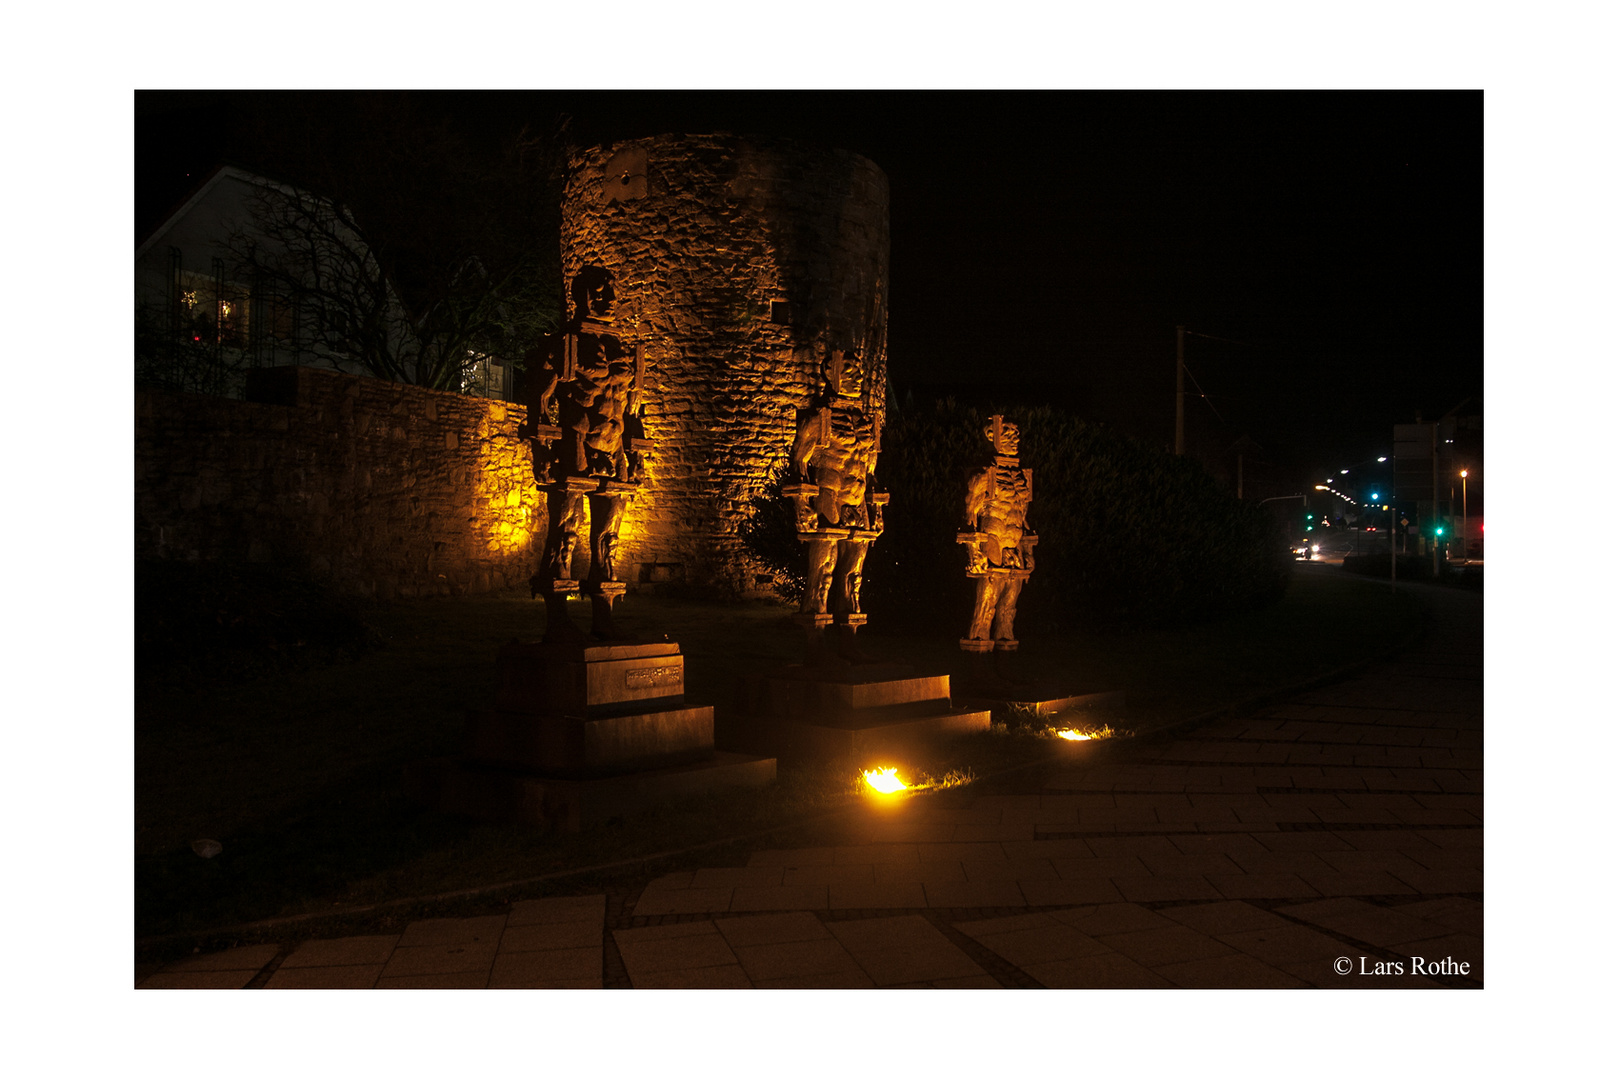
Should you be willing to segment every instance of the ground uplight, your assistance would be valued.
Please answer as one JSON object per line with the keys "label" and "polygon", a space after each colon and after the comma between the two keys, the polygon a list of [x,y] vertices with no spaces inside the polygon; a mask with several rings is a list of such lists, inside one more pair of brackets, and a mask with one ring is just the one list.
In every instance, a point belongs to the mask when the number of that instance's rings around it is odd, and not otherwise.
{"label": "ground uplight", "polygon": [[1084,741],[1092,739],[1092,735],[1071,728],[1057,731],[1057,736],[1063,739],[1071,741]]}
{"label": "ground uplight", "polygon": [[909,786],[896,776],[897,768],[867,770],[863,774],[863,778],[867,785],[881,793],[890,794],[905,790]]}

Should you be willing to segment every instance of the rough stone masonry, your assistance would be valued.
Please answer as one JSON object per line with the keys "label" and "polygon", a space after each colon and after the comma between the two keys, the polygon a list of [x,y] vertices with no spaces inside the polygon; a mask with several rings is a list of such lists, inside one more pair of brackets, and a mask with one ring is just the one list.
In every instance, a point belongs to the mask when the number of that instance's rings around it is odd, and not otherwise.
{"label": "rough stone masonry", "polygon": [[573,157],[562,210],[563,272],[568,280],[589,266],[610,272],[618,298],[617,320],[627,344],[644,346],[648,369],[644,430],[656,447],[648,463],[648,482],[627,513],[621,539],[641,581],[672,577],[751,590],[756,572],[735,536],[750,504],[785,467],[794,440],[798,410],[808,406],[821,386],[823,365],[833,349],[852,355],[866,370],[867,409],[881,419],[886,392],[886,324],[889,263],[888,182],[881,169],[858,155],[779,140],[717,135],[666,135],[588,149]]}

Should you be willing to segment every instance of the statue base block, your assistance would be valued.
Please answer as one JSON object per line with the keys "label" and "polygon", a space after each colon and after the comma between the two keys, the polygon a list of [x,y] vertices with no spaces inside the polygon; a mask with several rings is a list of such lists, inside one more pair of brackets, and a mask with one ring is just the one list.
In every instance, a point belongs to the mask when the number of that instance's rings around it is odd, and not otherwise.
{"label": "statue base block", "polygon": [[949,675],[920,675],[899,665],[853,664],[836,667],[796,666],[752,682],[747,689],[741,716],[723,732],[723,743],[794,759],[869,758],[886,754],[901,754],[964,735],[991,729],[991,715],[986,709],[958,708],[951,703]]}
{"label": "statue base block", "polygon": [[445,811],[488,819],[549,825],[565,832],[642,810],[661,802],[720,789],[765,786],[775,779],[775,758],[716,752],[713,707],[685,705],[683,656],[674,642],[513,643],[503,647],[497,659],[499,685],[494,709],[469,712],[459,759],[425,764],[407,773],[407,785],[416,797]]}
{"label": "statue base block", "polygon": [[963,687],[962,705],[989,710],[999,718],[1011,720],[1055,717],[1060,714],[1123,704],[1123,691],[1107,691],[1073,695],[1052,689],[1033,686],[968,685]]}

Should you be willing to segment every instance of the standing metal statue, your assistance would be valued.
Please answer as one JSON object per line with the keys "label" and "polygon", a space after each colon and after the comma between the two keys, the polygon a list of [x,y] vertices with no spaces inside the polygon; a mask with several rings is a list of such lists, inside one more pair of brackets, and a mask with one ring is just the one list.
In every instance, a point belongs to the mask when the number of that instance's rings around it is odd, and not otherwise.
{"label": "standing metal statue", "polygon": [[866,619],[859,606],[863,566],[870,544],[883,530],[883,511],[890,497],[876,489],[872,478],[880,450],[880,420],[865,400],[865,373],[855,353],[832,350],[823,370],[824,391],[809,409],[801,410],[791,456],[795,483],[783,486],[784,494],[795,501],[798,536],[807,546],[808,576],[800,617],[810,635],[812,653],[818,651],[822,630],[836,622],[845,654],[853,656],[853,636]]}
{"label": "standing metal statue", "polygon": [[[626,347],[613,321],[614,292],[609,272],[593,265],[581,271],[571,284],[572,313],[561,331],[535,357],[541,361],[529,400],[529,420],[520,434],[532,441],[535,481],[547,492],[548,530],[540,567],[531,582],[532,592],[546,599],[548,618],[547,641],[573,640],[580,636],[566,614],[567,597],[581,591],[593,600],[592,635],[613,639],[612,605],[627,589],[617,575],[616,554],[624,512],[644,477],[643,458],[653,446],[643,435],[641,418],[645,363],[642,344]],[[582,581],[573,575],[580,540],[588,536],[588,569]]]}
{"label": "standing metal statue", "polygon": [[1018,427],[996,414],[983,430],[994,454],[990,464],[970,478],[965,507],[966,530],[957,535],[957,542],[968,545],[968,576],[976,579],[976,596],[968,636],[959,640],[962,650],[977,653],[1016,651],[1018,643],[1012,632],[1020,590],[1035,566],[1033,551],[1039,537],[1029,528],[1028,513],[1033,491],[1033,469],[1022,469],[1018,458],[1020,434]]}

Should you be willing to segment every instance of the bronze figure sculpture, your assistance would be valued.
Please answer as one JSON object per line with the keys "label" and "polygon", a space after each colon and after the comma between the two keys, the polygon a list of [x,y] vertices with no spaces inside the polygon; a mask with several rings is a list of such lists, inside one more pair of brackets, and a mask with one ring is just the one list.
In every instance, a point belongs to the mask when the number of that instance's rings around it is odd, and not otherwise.
{"label": "bronze figure sculpture", "polygon": [[784,495],[794,500],[799,539],[807,545],[808,565],[807,587],[799,616],[810,635],[812,652],[818,652],[821,631],[836,622],[844,654],[852,657],[854,633],[867,621],[859,602],[864,563],[871,542],[881,534],[888,494],[875,490],[873,475],[880,450],[880,420],[864,399],[866,375],[855,353],[832,350],[823,369],[824,390],[811,407],[799,413],[797,432],[790,455],[795,483],[783,486]]}
{"label": "bronze figure sculpture", "polygon": [[[548,614],[547,642],[579,637],[566,613],[566,598],[581,591],[593,600],[592,634],[600,639],[617,637],[612,625],[612,605],[627,589],[617,576],[616,553],[626,505],[635,495],[644,476],[643,459],[653,444],[642,436],[641,416],[645,363],[642,345],[626,346],[613,322],[614,292],[610,275],[601,267],[585,267],[571,283],[572,312],[561,333],[549,340],[539,356],[539,368],[531,393],[529,418],[521,434],[532,441],[535,480],[547,493],[548,531],[539,571],[531,581],[532,593],[545,596]],[[572,572],[581,540],[587,538],[588,567],[582,582]]]}
{"label": "bronze figure sculpture", "polygon": [[1018,642],[1012,633],[1019,593],[1034,568],[1033,550],[1039,539],[1027,522],[1033,488],[1033,470],[1021,468],[1019,458],[1020,429],[997,413],[983,431],[992,448],[992,461],[969,479],[965,508],[966,530],[957,534],[957,542],[967,545],[968,559],[967,575],[976,580],[976,595],[968,635],[960,640],[961,649],[975,653],[1016,651]]}

